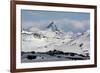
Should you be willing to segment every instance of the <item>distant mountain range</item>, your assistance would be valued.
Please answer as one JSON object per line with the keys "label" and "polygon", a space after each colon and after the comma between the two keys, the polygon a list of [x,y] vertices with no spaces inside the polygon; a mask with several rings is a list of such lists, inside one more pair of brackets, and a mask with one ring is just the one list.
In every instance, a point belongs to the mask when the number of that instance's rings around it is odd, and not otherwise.
{"label": "distant mountain range", "polygon": [[71,52],[85,55],[86,54],[88,53],[89,55],[90,47],[90,34],[89,30],[85,31],[87,32],[81,33],[65,32],[59,28],[58,28],[56,24],[55,26],[55,24],[52,20],[52,22],[47,25],[49,26],[46,26],[44,30],[38,29],[40,28],[33,27],[29,28],[27,32],[27,30],[23,30],[21,34],[22,34],[22,51],[28,52],[32,51],[41,52],[45,52],[56,49],[57,50],[65,52]]}

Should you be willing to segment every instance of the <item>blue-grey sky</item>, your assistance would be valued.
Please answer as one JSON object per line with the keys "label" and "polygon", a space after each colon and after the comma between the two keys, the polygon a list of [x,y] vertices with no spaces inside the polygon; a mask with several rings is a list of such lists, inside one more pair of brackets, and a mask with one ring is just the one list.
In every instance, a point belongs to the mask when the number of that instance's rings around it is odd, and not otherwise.
{"label": "blue-grey sky", "polygon": [[55,23],[58,27],[67,32],[67,31],[76,32],[83,32],[87,30],[89,30],[90,26],[90,14],[88,13],[84,13],[80,12],[82,13],[78,12],[68,12],[54,11],[48,11],[34,10],[21,10],[21,18],[22,22],[21,20],[22,24],[22,28],[25,29],[32,27],[36,27],[41,29],[46,27],[50,22],[54,21],[54,25]]}

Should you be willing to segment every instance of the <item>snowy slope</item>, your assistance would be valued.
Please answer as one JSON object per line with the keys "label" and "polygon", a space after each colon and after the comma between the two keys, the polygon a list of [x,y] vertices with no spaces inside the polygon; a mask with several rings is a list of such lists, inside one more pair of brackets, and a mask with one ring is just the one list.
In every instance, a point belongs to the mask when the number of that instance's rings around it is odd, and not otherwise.
{"label": "snowy slope", "polygon": [[23,31],[22,34],[22,51],[28,52],[31,51],[41,52],[45,52],[56,49],[57,50],[65,52],[72,52],[76,53],[81,54],[89,53],[90,43],[89,44],[90,38],[90,34],[88,29],[87,31],[83,33],[79,33],[75,34],[72,32],[65,32],[63,31],[54,24],[54,22],[51,22],[46,28],[45,30],[41,30],[37,28],[34,27],[30,28],[30,31]]}

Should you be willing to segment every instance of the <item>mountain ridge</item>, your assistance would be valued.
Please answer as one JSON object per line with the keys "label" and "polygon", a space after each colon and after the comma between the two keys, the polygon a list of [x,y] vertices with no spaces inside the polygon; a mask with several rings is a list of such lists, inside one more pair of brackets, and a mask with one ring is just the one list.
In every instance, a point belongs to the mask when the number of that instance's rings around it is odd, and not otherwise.
{"label": "mountain ridge", "polygon": [[[56,49],[57,50],[67,52],[72,52],[82,54],[89,53],[90,44],[89,41],[90,43],[89,37],[90,39],[90,33],[88,29],[86,32],[78,34],[74,34],[73,32],[64,32],[64,30],[62,33],[58,31],[62,31],[61,29],[59,30],[59,28],[53,23],[55,22],[51,22],[46,28],[45,30],[40,30],[41,29],[36,28],[36,29],[32,29],[32,31],[22,31],[22,51],[32,51],[41,52],[45,52]],[[88,50],[87,52],[83,52],[86,50]],[[37,29],[38,29],[38,31],[36,31]],[[59,33],[61,34],[58,34]]]}

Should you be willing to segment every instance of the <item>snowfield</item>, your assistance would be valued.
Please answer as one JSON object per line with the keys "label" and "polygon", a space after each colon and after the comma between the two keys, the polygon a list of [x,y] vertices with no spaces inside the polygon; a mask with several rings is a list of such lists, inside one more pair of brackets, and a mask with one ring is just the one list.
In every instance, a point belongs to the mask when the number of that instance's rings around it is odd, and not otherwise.
{"label": "snowfield", "polygon": [[23,30],[21,34],[23,35],[21,35],[22,39],[22,51],[25,52],[33,52],[31,51],[40,52],[46,52],[56,50],[61,51],[66,53],[69,52],[74,53],[81,54],[85,56],[88,54],[89,54],[90,48],[90,33],[88,29],[86,32],[82,33],[76,33],[76,34],[72,32],[68,31],[70,32],[65,32],[59,28],[57,28],[57,27],[52,21],[44,30],[38,29],[40,28],[32,27],[28,30]]}

